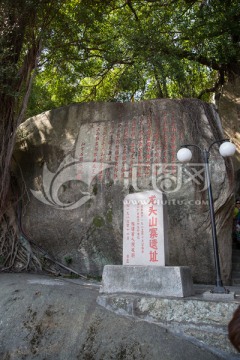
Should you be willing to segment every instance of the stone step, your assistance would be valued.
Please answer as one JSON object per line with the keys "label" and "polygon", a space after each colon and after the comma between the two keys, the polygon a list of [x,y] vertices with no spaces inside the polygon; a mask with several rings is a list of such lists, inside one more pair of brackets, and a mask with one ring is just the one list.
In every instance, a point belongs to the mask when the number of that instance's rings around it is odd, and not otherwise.
{"label": "stone step", "polygon": [[140,295],[113,294],[111,295],[100,295],[97,300],[98,304],[120,315],[131,316],[140,320],[150,321],[168,329],[173,332],[192,339],[195,342],[202,344],[203,342],[212,348],[227,354],[223,359],[233,359],[237,353],[231,345],[228,339],[227,325],[232,317],[233,312],[237,309],[239,302],[235,300],[233,301],[206,301],[198,295],[198,298],[187,298],[183,299],[165,298]]}

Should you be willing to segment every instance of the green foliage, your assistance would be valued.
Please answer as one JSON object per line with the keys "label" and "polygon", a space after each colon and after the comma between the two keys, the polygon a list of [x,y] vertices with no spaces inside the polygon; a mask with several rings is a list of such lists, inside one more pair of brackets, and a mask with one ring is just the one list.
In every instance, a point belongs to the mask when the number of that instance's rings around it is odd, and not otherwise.
{"label": "green foliage", "polygon": [[240,6],[237,0],[221,1],[217,0],[201,1],[164,1],[160,0],[150,1],[145,0],[137,1],[114,0],[108,1],[66,0],[57,8],[58,14],[44,31],[43,50],[30,101],[27,115],[30,116],[45,110],[75,102],[90,101],[125,101],[166,97],[176,98],[189,97],[200,97],[209,102],[213,92],[218,90],[226,77],[239,71],[238,63],[240,59],[239,51],[240,31]]}

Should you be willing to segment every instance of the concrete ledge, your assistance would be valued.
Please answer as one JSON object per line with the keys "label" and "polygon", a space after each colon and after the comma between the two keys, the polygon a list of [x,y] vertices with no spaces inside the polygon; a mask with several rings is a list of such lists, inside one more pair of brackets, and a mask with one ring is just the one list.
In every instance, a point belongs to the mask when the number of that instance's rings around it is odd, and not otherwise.
{"label": "concrete ledge", "polygon": [[105,265],[102,278],[102,286],[100,289],[100,293],[110,294],[119,293],[145,294],[147,295],[177,297],[185,297],[193,295],[194,293],[191,271],[189,267],[155,266],[133,266],[109,265]]}

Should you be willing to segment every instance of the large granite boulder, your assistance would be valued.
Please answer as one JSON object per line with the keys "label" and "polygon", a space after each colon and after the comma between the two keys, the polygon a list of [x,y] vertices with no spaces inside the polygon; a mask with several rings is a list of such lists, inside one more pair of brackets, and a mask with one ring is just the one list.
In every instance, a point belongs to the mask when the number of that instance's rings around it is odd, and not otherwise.
{"label": "large granite boulder", "polygon": [[[180,146],[185,143],[196,144],[205,149],[212,142],[223,137],[219,118],[213,106],[195,99],[175,100],[160,99],[135,103],[89,103],[75,104],[40,114],[27,120],[19,127],[15,152],[14,156],[18,164],[15,169],[23,184],[23,199],[22,222],[25,233],[62,263],[71,263],[72,268],[84,274],[101,275],[105,264],[122,264],[123,200],[127,194],[151,189],[164,191],[167,198],[166,204],[168,213],[169,265],[180,265],[191,266],[194,282],[213,283],[215,278],[214,262],[210,222],[205,187],[203,165],[200,152],[194,150],[192,163],[184,166],[177,162],[176,153]],[[233,174],[230,159],[225,160],[220,156],[217,145],[212,147],[210,160],[222,275],[225,284],[229,283],[231,268],[231,243]]]}
{"label": "large granite boulder", "polygon": [[240,76],[230,79],[223,87],[221,95],[216,103],[218,107],[225,136],[232,139],[235,145],[237,150],[233,158],[233,162],[235,173],[235,196],[238,197],[240,196]]}

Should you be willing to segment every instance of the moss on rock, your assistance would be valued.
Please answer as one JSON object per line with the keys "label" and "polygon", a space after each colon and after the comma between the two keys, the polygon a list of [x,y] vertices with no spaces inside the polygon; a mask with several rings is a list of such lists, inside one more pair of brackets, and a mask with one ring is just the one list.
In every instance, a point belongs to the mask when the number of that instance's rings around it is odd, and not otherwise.
{"label": "moss on rock", "polygon": [[99,228],[105,225],[105,223],[104,219],[100,216],[97,216],[93,218],[93,225],[98,228]]}

